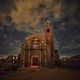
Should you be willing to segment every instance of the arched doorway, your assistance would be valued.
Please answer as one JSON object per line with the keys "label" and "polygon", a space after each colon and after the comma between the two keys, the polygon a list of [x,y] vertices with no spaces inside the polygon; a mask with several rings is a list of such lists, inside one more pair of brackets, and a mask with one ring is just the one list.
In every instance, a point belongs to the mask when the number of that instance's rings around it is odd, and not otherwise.
{"label": "arched doorway", "polygon": [[32,56],[31,61],[31,67],[39,67],[39,60],[38,56]]}

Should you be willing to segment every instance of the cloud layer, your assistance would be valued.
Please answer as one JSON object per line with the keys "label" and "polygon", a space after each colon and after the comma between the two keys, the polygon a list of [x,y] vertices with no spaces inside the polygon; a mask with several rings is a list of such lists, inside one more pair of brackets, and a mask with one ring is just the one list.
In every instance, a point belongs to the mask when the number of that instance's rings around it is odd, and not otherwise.
{"label": "cloud layer", "polygon": [[26,23],[27,26],[28,24],[33,28],[33,32],[39,33],[42,32],[43,34],[43,28],[41,28],[42,25],[45,20],[49,18],[50,20],[50,18],[54,18],[55,20],[59,20],[61,16],[61,11],[62,7],[61,9],[62,4],[62,0],[19,0],[17,4],[17,9],[19,9],[15,12],[14,10],[11,14],[11,16],[12,16],[14,21],[19,24]]}
{"label": "cloud layer", "polygon": [[61,12],[61,6],[62,0],[19,0],[19,2],[17,4],[18,11],[16,12],[14,12],[10,15],[12,15],[14,20],[16,20],[16,22],[26,22],[24,23],[30,22],[34,22],[32,24],[33,26],[39,22],[40,18],[44,16],[45,17],[49,16],[50,14],[54,16],[53,17],[56,19],[59,19],[61,15],[60,16]]}
{"label": "cloud layer", "polygon": [[[10,32],[10,30],[5,33],[5,35],[4,33],[4,29],[3,31],[0,31],[0,44],[1,42],[0,48],[1,50],[0,51],[3,50],[6,52],[14,52],[14,53],[18,50],[19,52],[18,48],[20,47],[19,45],[24,41],[20,39],[23,39],[23,35],[25,38],[25,35],[28,36],[25,34],[24,36],[24,33],[27,33],[27,34],[31,35],[33,33],[41,34],[44,33],[43,25],[46,19],[49,19],[52,23],[54,28],[53,30],[55,34],[55,42],[57,43],[55,43],[59,49],[59,50],[61,53],[62,54],[70,55],[75,54],[80,54],[80,7],[79,9],[80,5],[80,0],[17,0],[17,2],[15,2],[17,10],[15,12],[13,8],[8,10],[10,10],[10,12],[9,13],[13,19],[14,22],[16,23],[14,32]],[[7,40],[5,41],[4,37],[6,38],[6,36],[5,36],[8,32],[9,35],[7,36]],[[8,39],[9,39],[10,36],[10,40],[12,37],[11,43]],[[6,41],[8,41],[9,46],[7,44]],[[13,51],[13,46],[16,49],[14,50]],[[7,27],[10,28],[8,27],[12,28],[12,26]],[[14,35],[17,35],[15,38]],[[18,44],[16,45],[12,45],[14,44]],[[11,49],[11,50],[8,48],[10,47]],[[8,4],[9,3],[5,4],[8,5]],[[4,36],[2,36],[3,34],[4,34]],[[7,47],[5,46],[7,45]],[[18,38],[19,37],[21,38]],[[14,42],[15,40],[15,43]],[[7,50],[9,51],[6,51]]]}

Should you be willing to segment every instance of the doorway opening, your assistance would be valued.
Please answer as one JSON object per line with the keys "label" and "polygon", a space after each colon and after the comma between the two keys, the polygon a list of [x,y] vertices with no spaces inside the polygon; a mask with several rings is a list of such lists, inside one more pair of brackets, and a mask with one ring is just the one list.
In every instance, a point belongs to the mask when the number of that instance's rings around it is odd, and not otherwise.
{"label": "doorway opening", "polygon": [[31,61],[31,67],[39,67],[39,60],[38,56],[32,56]]}

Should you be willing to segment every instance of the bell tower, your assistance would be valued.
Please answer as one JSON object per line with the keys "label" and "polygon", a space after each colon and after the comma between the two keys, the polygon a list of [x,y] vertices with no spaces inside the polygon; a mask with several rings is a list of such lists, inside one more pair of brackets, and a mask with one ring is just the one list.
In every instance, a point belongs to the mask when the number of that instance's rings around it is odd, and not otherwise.
{"label": "bell tower", "polygon": [[52,28],[50,21],[46,21],[45,26],[45,32],[46,40],[48,44],[52,44],[53,39],[53,35]]}
{"label": "bell tower", "polygon": [[48,61],[47,61],[50,66],[52,60],[55,53],[54,52],[54,34],[52,30],[52,26],[50,21],[46,21],[45,26],[44,24],[45,31],[46,43],[47,45],[46,49],[47,53],[47,57]]}

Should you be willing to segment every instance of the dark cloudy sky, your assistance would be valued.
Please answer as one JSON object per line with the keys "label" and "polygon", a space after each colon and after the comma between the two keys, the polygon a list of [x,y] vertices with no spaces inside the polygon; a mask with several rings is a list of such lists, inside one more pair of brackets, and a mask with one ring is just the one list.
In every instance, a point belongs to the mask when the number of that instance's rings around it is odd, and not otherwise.
{"label": "dark cloudy sky", "polygon": [[12,21],[16,24],[15,25],[11,25],[6,28],[6,30],[4,26],[0,25],[0,52],[1,56],[3,55],[14,54],[18,54],[20,51],[20,46],[23,42],[25,37],[26,35],[26,37],[32,34],[33,33],[40,34],[44,34],[43,23],[44,25],[45,20],[50,20],[53,25],[53,27],[52,27],[55,34],[55,48],[59,49],[59,53],[63,56],[68,55],[66,56],[76,55],[80,54],[80,1],[78,0],[0,0],[0,21],[2,20],[2,16],[6,15],[10,15],[12,17]]}

